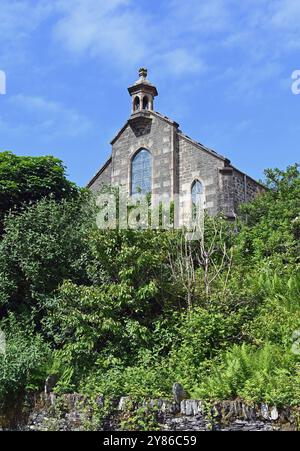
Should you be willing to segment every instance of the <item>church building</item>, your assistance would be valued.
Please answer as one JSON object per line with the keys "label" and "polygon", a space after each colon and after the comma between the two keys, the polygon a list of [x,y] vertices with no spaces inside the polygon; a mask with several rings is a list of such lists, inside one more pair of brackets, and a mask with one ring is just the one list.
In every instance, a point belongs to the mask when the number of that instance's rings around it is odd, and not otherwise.
{"label": "church building", "polygon": [[89,183],[88,187],[95,192],[99,191],[103,185],[108,185],[118,187],[130,196],[138,193],[145,194],[151,193],[158,196],[167,195],[172,199],[175,195],[188,196],[192,199],[199,194],[203,195],[206,212],[211,215],[215,215],[219,212],[223,212],[228,218],[235,218],[238,205],[251,200],[265,189],[262,185],[241,171],[234,167],[228,159],[186,135],[179,129],[179,124],[154,110],[154,100],[158,93],[157,89],[147,78],[147,70],[143,68],[139,70],[139,79],[128,90],[131,97],[132,108],[131,115],[125,124],[111,141],[112,149],[111,156]]}

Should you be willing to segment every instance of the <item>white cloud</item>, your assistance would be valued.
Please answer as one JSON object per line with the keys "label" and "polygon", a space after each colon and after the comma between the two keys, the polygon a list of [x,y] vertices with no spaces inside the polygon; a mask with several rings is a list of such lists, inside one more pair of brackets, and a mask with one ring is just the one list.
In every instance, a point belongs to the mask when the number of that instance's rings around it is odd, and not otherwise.
{"label": "white cloud", "polygon": [[271,18],[271,23],[277,27],[281,28],[296,29],[299,33],[300,15],[300,0],[279,0],[273,2],[273,14]]}
{"label": "white cloud", "polygon": [[198,73],[199,74],[207,70],[207,66],[200,56],[192,53],[183,48],[177,48],[179,49],[172,50],[163,54],[156,59],[154,59],[154,62],[157,63],[164,68],[167,72],[172,74],[176,76],[180,76],[189,74]]}
{"label": "white cloud", "polygon": [[[171,12],[170,16],[172,20],[176,17],[175,25],[178,30],[181,28],[181,31],[194,32],[198,34],[209,33],[222,32],[229,29],[231,21],[231,7],[228,8],[228,0],[212,0],[208,1],[204,0],[190,0],[186,1],[178,0],[171,0],[170,10]],[[181,27],[177,26],[180,21]],[[185,24],[185,29],[182,25]]]}
{"label": "white cloud", "polygon": [[[225,92],[229,97],[242,98],[253,101],[262,95],[264,90],[268,89],[268,85],[273,86],[275,85],[282,75],[283,71],[282,65],[276,62],[270,62],[266,62],[262,65],[257,65],[245,64],[239,68],[236,68],[231,75],[231,83],[228,83],[228,86]],[[278,90],[280,86],[280,82],[278,82]]]}
{"label": "white cloud", "polygon": [[53,4],[45,0],[41,0],[34,2],[27,0],[1,0],[0,16],[1,30],[0,38],[2,42],[6,40],[24,38],[38,27],[44,19],[48,17],[53,10]]}
{"label": "white cloud", "polygon": [[[55,39],[66,49],[76,55],[108,58],[109,62],[126,68],[136,67],[147,61],[150,65],[159,67],[161,72],[181,76],[192,73],[202,73],[206,66],[202,57],[200,44],[191,46],[180,38],[183,28],[183,22],[190,19],[184,14],[184,9],[178,9],[175,0],[169,6],[170,15],[158,17],[146,10],[138,7],[134,0],[113,0],[108,3],[101,0],[76,0],[71,4],[66,0],[60,0],[57,7],[60,17],[53,29]],[[215,19],[216,27],[221,26],[221,17],[218,24],[216,20],[217,8],[209,8],[204,5],[203,11],[199,10],[195,23],[195,28],[200,19],[205,23],[212,15]],[[220,4],[223,0],[211,0]]]}
{"label": "white cloud", "polygon": [[[47,45],[55,44],[58,52],[62,49],[77,57],[97,59],[126,71],[145,63],[154,69],[160,68],[160,73],[167,77],[171,76],[183,78],[195,73],[200,76],[208,70],[222,71],[227,64],[234,68],[231,72],[231,82],[240,89],[248,83],[252,86],[267,83],[270,78],[279,73],[278,67],[285,52],[299,48],[300,0],[244,0],[240,3],[235,0],[164,0],[159,4],[164,10],[164,14],[159,15],[153,7],[145,8],[145,3],[141,4],[133,0],[34,0],[1,0],[0,17],[1,28],[0,39],[0,58],[5,61],[4,54],[12,62],[27,59],[26,45],[40,26],[48,20],[48,38]],[[241,80],[240,67],[245,68],[245,81]],[[252,80],[247,81],[247,70]],[[236,61],[233,57],[238,52]]]}
{"label": "white cloud", "polygon": [[49,100],[42,97],[19,94],[9,98],[8,102],[14,109],[18,111],[19,115],[23,118],[22,123],[18,126],[29,129],[34,130],[38,129],[40,134],[44,133],[48,134],[51,133],[52,138],[58,136],[76,136],[89,130],[91,125],[89,120],[84,116],[80,114],[75,110],[67,107],[60,103]]}
{"label": "white cloud", "polygon": [[141,35],[139,30],[145,30],[150,28],[146,16],[138,12],[134,7],[134,3],[129,0],[111,0],[107,1],[99,0],[75,0],[71,2],[68,0],[60,0],[57,5],[57,10],[61,16],[54,27],[54,36],[66,49],[74,53],[89,54],[92,56],[100,56],[104,55],[127,64],[131,62],[135,64],[142,58],[146,51],[144,40]]}
{"label": "white cloud", "polygon": [[32,35],[41,24],[50,16],[53,11],[53,3],[46,0],[40,0],[33,2],[30,0],[1,0],[0,9],[0,59],[2,63],[6,65],[11,64],[15,64],[26,61],[27,53],[25,50]]}

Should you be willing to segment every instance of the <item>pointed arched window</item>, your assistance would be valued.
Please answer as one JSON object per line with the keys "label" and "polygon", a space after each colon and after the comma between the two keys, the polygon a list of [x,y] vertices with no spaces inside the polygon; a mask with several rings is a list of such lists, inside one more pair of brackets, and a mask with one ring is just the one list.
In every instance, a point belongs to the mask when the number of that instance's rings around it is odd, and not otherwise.
{"label": "pointed arched window", "polygon": [[200,208],[204,207],[203,206],[203,187],[202,183],[198,180],[195,180],[192,185],[191,191],[192,199],[192,207],[193,211],[192,213],[193,219],[195,219]]}
{"label": "pointed arched window", "polygon": [[149,151],[145,149],[140,149],[134,156],[131,163],[131,195],[140,194],[147,194],[151,193],[152,185],[152,160],[151,155]]}

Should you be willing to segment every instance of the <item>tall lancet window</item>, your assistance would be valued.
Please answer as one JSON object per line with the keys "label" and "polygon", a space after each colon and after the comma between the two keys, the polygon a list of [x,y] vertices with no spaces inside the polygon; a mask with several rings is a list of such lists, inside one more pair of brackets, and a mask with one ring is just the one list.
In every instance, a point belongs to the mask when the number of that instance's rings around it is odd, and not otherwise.
{"label": "tall lancet window", "polygon": [[203,187],[202,183],[198,180],[195,180],[192,185],[191,191],[192,199],[192,215],[193,219],[196,219],[200,209],[204,207],[203,196]]}
{"label": "tall lancet window", "polygon": [[142,149],[136,153],[132,160],[131,167],[131,195],[140,194],[147,194],[151,193],[152,185],[152,160],[151,155],[149,151],[145,149]]}

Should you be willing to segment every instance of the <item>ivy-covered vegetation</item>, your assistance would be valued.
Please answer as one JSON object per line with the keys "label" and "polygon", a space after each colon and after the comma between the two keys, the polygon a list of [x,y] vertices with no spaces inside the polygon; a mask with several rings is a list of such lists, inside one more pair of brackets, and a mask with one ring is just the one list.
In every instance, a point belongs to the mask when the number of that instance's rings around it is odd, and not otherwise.
{"label": "ivy-covered vegetation", "polygon": [[296,165],[283,172],[276,170],[266,171],[266,181],[270,189],[250,204],[243,206],[237,222],[232,223],[220,218],[206,218],[204,242],[196,241],[186,242],[182,232],[143,230],[98,230],[95,219],[96,209],[91,194],[83,192],[75,198],[59,199],[45,199],[6,216],[4,230],[0,243],[0,327],[6,334],[6,355],[0,355],[0,401],[4,402],[25,391],[42,389],[48,375],[57,377],[56,392],[63,393],[76,391],[92,396],[102,394],[108,399],[129,395],[139,398],[171,397],[173,382],[181,383],[192,397],[215,400],[240,397],[249,402],[265,402],[291,406],[300,404],[300,349],[298,345],[300,324],[300,172]]}

